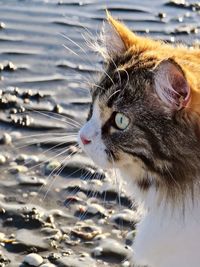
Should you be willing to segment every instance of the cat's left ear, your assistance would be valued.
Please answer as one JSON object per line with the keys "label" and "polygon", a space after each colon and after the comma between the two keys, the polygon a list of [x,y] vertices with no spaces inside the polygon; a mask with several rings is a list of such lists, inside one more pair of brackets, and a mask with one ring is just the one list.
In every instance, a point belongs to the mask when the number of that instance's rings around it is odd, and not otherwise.
{"label": "cat's left ear", "polygon": [[160,42],[152,40],[149,38],[142,37],[137,35],[133,32],[125,25],[121,22],[120,21],[113,18],[108,11],[106,11],[107,15],[107,22],[105,22],[102,30],[100,36],[100,44],[96,43],[95,50],[96,50],[102,54],[105,60],[109,59],[122,54],[129,50],[130,48],[138,53],[140,51],[141,53],[147,50],[154,50],[158,48],[161,44]]}
{"label": "cat's left ear", "polygon": [[183,70],[182,69],[173,59],[166,59],[159,63],[157,67],[156,67],[154,71],[155,73],[154,82],[155,80],[155,89],[157,93],[161,100],[171,108],[178,110],[184,107],[186,107],[190,100],[191,94],[190,87],[186,77]]}

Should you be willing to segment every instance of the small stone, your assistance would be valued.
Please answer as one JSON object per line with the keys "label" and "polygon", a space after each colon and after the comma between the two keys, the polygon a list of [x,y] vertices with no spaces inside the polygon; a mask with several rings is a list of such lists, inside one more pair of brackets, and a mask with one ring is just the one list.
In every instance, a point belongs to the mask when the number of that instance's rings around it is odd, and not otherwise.
{"label": "small stone", "polygon": [[25,166],[21,165],[17,165],[10,168],[10,173],[15,174],[20,173],[24,173],[28,171],[28,168]]}
{"label": "small stone", "polygon": [[45,173],[48,174],[54,171],[55,169],[55,171],[59,169],[61,167],[61,163],[58,161],[50,161],[45,167]]}
{"label": "small stone", "polygon": [[33,197],[34,197],[38,195],[38,192],[33,191],[28,194]]}
{"label": "small stone", "polygon": [[186,25],[188,26],[181,26],[175,29],[175,33],[178,34],[187,34],[189,35],[191,33],[195,34],[198,33],[198,28],[196,28],[190,25]]}
{"label": "small stone", "polygon": [[17,176],[17,180],[20,185],[33,185],[38,186],[45,185],[46,183],[46,181],[44,179],[38,178],[35,176],[29,176],[20,174],[20,175]]}
{"label": "small stone", "polygon": [[[46,241],[45,237],[42,236],[36,233],[26,229],[21,229],[16,232],[16,244],[17,242],[19,246],[20,245],[24,247],[26,247],[26,249],[35,248],[39,251],[48,251],[50,248],[50,244]],[[28,221],[28,218],[27,219]]]}
{"label": "small stone", "polygon": [[0,165],[4,164],[5,162],[6,164],[6,157],[4,155],[0,155]]}
{"label": "small stone", "polygon": [[43,263],[43,259],[40,255],[35,253],[31,253],[31,254],[26,255],[24,259],[24,263],[26,263],[30,265],[31,266],[38,266],[42,264]]}
{"label": "small stone", "polygon": [[6,27],[5,23],[1,22],[0,23],[0,29],[4,29]]}
{"label": "small stone", "polygon": [[27,155],[23,154],[19,154],[21,155],[18,155],[15,159],[16,162],[20,163],[24,163],[27,158]]}
{"label": "small stone", "polygon": [[102,232],[101,228],[93,225],[82,223],[80,223],[72,229],[71,233],[76,236],[83,239],[83,240],[87,240],[88,241],[94,239],[96,236],[101,234]]}
{"label": "small stone", "polygon": [[5,66],[4,67],[4,71],[14,71],[18,68],[11,62],[7,62],[9,63]]}
{"label": "small stone", "polygon": [[126,244],[130,246],[132,245],[136,234],[136,230],[131,230],[133,231],[128,232],[126,236]]}
{"label": "small stone", "polygon": [[95,215],[99,214],[100,215],[105,215],[106,211],[105,208],[98,204],[94,203],[93,203],[89,205],[88,204],[87,210],[87,214]]}
{"label": "small stone", "polygon": [[103,239],[102,238],[99,242],[99,245],[95,248],[93,249],[92,254],[93,256],[98,257],[107,257],[114,258],[120,262],[127,259],[131,254],[132,252],[130,247],[125,246],[117,241],[113,239],[107,238]]}
{"label": "small stone", "polygon": [[119,213],[115,214],[111,217],[111,221],[119,225],[127,227],[133,227],[139,220],[139,216],[137,212],[136,211],[128,210],[130,209],[125,209]]}
{"label": "small stone", "polygon": [[159,14],[158,12],[158,17],[161,19],[167,18],[165,17],[167,16],[166,13],[160,12]]}
{"label": "small stone", "polygon": [[81,257],[77,255],[68,255],[70,256],[62,257],[56,260],[55,264],[57,265],[55,266],[70,267],[96,267],[96,262],[89,256],[85,255],[85,257]]}
{"label": "small stone", "polygon": [[39,158],[37,156],[33,155],[31,155],[27,156],[27,158],[25,160],[25,164],[26,166],[31,167],[38,163],[39,162]]}
{"label": "small stone", "polygon": [[198,32],[198,28],[192,28],[191,31],[191,33],[196,34],[198,34],[199,30]]}
{"label": "small stone", "polygon": [[121,267],[130,267],[130,262],[128,261],[124,261],[121,265]]}
{"label": "small stone", "polygon": [[98,257],[102,255],[103,249],[102,247],[96,247],[93,251],[93,255],[96,257]]}
{"label": "small stone", "polygon": [[58,113],[58,114],[62,112],[63,110],[63,109],[60,105],[56,104],[54,107],[53,112]]}
{"label": "small stone", "polygon": [[[12,138],[12,139],[16,140],[20,138],[21,138],[22,134],[21,133],[17,131],[14,131],[10,133],[10,134]],[[15,111],[14,110],[14,112],[15,112]]]}
{"label": "small stone", "polygon": [[3,242],[4,242],[5,238],[5,234],[1,232],[0,233],[0,243]]}
{"label": "small stone", "polygon": [[6,133],[4,133],[1,138],[0,141],[1,144],[10,145],[12,142],[12,138],[10,134]]}
{"label": "small stone", "polygon": [[53,264],[49,263],[45,263],[40,266],[41,267],[57,267]]}

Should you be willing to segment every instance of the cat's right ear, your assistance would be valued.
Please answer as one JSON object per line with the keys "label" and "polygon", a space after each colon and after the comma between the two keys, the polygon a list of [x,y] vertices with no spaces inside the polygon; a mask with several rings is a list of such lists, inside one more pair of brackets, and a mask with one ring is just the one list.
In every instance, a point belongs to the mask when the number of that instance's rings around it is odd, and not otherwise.
{"label": "cat's right ear", "polygon": [[182,69],[172,58],[170,58],[160,62],[156,67],[154,71],[155,75],[155,89],[157,93],[161,100],[171,108],[177,110],[187,106],[190,100],[191,96],[191,92],[189,84],[183,70]]}

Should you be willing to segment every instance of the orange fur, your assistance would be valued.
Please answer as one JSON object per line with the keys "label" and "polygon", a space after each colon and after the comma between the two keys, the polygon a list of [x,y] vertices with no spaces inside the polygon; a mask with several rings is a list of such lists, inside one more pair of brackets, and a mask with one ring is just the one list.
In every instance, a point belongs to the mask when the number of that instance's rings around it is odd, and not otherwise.
{"label": "orange fur", "polygon": [[157,41],[150,38],[142,37],[135,34],[122,23],[115,19],[107,12],[107,17],[108,21],[114,28],[121,38],[127,50],[134,52],[140,52],[144,58],[155,58],[158,60],[158,64],[162,61],[171,58],[181,67],[190,86],[191,92],[190,100],[187,107],[199,113],[200,113],[200,49],[196,48],[189,48],[185,46],[181,45],[174,46],[169,44],[167,44],[162,41]]}

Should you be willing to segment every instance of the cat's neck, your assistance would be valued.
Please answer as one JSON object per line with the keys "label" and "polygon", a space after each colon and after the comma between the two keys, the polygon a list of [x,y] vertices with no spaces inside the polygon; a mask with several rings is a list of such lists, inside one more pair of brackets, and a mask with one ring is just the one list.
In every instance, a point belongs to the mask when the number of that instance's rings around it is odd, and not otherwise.
{"label": "cat's neck", "polygon": [[[178,214],[178,216],[186,210],[191,210],[195,207],[200,207],[200,190],[199,185],[194,186],[193,193],[189,192],[181,196],[174,201],[165,195],[159,185],[155,182],[154,177],[148,177],[148,180],[142,179],[143,178],[138,179],[138,177],[134,177],[134,167],[128,167],[120,169],[121,177],[126,181],[127,185],[126,189],[127,193],[133,200],[144,208],[144,210],[149,211],[156,213],[158,209],[168,211],[170,215],[172,211]],[[146,177],[146,175],[143,176]]]}

